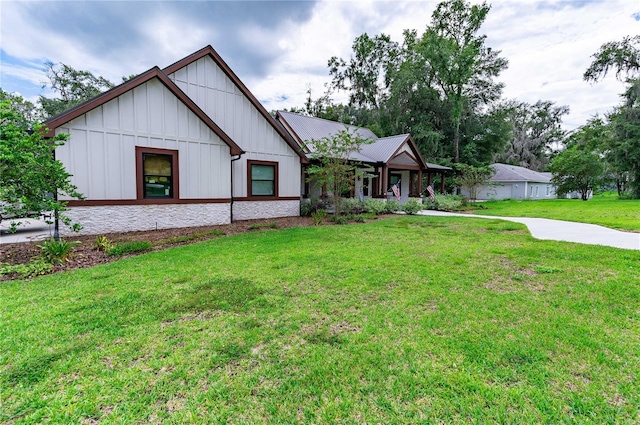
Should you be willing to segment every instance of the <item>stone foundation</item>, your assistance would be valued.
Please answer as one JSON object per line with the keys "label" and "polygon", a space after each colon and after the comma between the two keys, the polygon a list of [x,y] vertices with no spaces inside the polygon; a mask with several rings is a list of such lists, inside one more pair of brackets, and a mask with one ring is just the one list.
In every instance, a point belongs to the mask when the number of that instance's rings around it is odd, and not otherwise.
{"label": "stone foundation", "polygon": [[288,217],[300,215],[300,200],[294,200],[280,201],[277,200],[273,201],[234,201],[233,208],[233,220],[244,220],[270,218]]}
{"label": "stone foundation", "polygon": [[230,222],[230,203],[207,203],[205,204],[170,204],[148,205],[119,205],[107,206],[73,207],[65,214],[71,218],[73,223],[79,223],[83,228],[79,233],[75,233],[62,224],[59,232],[63,235],[79,234],[83,235],[102,234],[116,232],[142,231],[171,228],[192,227],[227,224]]}

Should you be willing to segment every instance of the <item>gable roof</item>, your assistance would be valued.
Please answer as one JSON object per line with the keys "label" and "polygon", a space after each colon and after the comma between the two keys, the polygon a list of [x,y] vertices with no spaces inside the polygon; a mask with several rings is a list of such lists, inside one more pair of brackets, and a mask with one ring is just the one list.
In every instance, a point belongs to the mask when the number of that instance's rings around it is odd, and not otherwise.
{"label": "gable roof", "polygon": [[297,142],[292,137],[266,110],[264,107],[231,69],[211,45],[209,45],[201,49],[163,69],[163,72],[167,75],[172,74],[192,63],[204,57],[209,56],[222,70],[231,80],[275,130],[285,141],[301,158],[301,162],[305,163],[309,160]]}
{"label": "gable roof", "polygon": [[499,163],[491,164],[491,166],[496,171],[490,180],[491,182],[521,182],[525,181],[529,182],[546,183],[550,183],[551,177],[549,173],[543,173],[531,170],[523,167]]}
{"label": "gable roof", "polygon": [[84,114],[153,79],[156,78],[197,116],[224,142],[229,146],[232,155],[240,155],[245,152],[203,111],[174,83],[169,79],[165,73],[156,66],[141,74],[95,97],[48,120],[44,123],[49,129],[45,136],[52,137],[55,135],[55,129]]}
{"label": "gable roof", "polygon": [[345,130],[355,134],[362,138],[372,140],[373,143],[362,145],[360,151],[350,153],[350,159],[357,161],[372,163],[387,163],[398,154],[402,147],[407,144],[412,152],[411,158],[422,168],[428,167],[418,150],[414,142],[409,134],[405,134],[387,137],[379,138],[369,129],[365,127],[359,127],[315,117],[311,117],[284,111],[277,111],[276,117],[291,133],[306,153],[312,154],[314,150],[312,141],[331,136]]}

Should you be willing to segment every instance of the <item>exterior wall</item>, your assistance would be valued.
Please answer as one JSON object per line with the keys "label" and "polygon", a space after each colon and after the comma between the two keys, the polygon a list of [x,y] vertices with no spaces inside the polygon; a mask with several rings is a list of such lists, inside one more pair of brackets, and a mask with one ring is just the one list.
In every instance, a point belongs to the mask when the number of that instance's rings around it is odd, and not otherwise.
{"label": "exterior wall", "polygon": [[180,199],[230,198],[230,152],[228,146],[172,93],[157,79],[152,79],[58,128],[55,133],[67,133],[71,135],[69,141],[56,149],[56,156],[72,175],[71,181],[88,200],[136,200],[136,163],[135,146],[141,146],[177,150],[179,154]]}
{"label": "exterior wall", "polygon": [[[210,203],[208,204],[173,204],[151,205],[126,205],[79,207],[73,207],[66,214],[75,222],[79,223],[84,227],[79,234],[102,234],[114,232],[140,231],[171,228],[191,227],[226,224],[230,223],[230,203]],[[62,234],[75,234],[65,226],[59,226]]]}
{"label": "exterior wall", "polygon": [[294,216],[298,216],[300,213],[300,201],[280,201],[277,200],[273,201],[235,201],[233,205],[233,220],[244,220],[266,218],[273,218]]}
{"label": "exterior wall", "polygon": [[[556,197],[555,188],[549,183],[513,182],[515,183],[500,183],[493,186],[484,186],[479,189],[477,199],[482,200],[518,199],[552,199]],[[468,197],[469,195],[468,190],[462,189],[462,195]]]}
{"label": "exterior wall", "polygon": [[280,197],[300,196],[300,187],[301,171],[300,158],[258,110],[216,63],[208,55],[182,68],[169,76],[207,115],[246,152],[239,160],[234,162],[234,178],[233,197],[247,197],[247,160],[256,160],[279,162],[279,183],[278,192]]}

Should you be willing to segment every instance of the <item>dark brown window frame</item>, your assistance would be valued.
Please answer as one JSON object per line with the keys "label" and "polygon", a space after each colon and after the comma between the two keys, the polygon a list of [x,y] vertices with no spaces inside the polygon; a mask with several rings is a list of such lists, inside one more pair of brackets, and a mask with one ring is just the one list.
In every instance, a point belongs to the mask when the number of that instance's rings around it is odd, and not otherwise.
{"label": "dark brown window frame", "polygon": [[[279,175],[279,162],[256,160],[247,160],[247,200],[273,200],[278,199]],[[274,195],[253,195],[252,190],[252,165],[261,165],[274,166]]]}
{"label": "dark brown window frame", "polygon": [[[174,203],[180,199],[179,186],[179,154],[178,150],[174,150],[139,146],[135,146],[136,158],[136,187],[137,199],[145,201],[145,203],[157,204],[166,203]],[[144,198],[144,178],[143,155],[145,153],[165,155],[172,157],[172,178],[171,180],[173,196],[170,198]]]}

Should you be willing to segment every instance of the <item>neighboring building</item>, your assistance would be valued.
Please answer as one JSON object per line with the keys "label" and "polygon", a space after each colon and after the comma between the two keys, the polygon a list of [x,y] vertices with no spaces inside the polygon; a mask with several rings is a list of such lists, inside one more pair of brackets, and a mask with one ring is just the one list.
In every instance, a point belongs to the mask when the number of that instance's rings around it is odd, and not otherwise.
{"label": "neighboring building", "polygon": [[[478,191],[477,200],[522,199],[549,199],[556,198],[555,189],[551,183],[551,174],[538,172],[522,167],[505,164],[495,163],[490,166],[496,171],[489,181],[490,184],[482,187]],[[466,196],[470,195],[465,188],[461,193]]]}
{"label": "neighboring building", "polygon": [[[369,139],[371,143],[362,145],[361,151],[351,153],[350,159],[361,164],[364,171],[371,176],[356,181],[351,195],[361,199],[375,198],[396,199],[390,187],[400,181],[400,202],[405,202],[411,197],[419,198],[423,190],[422,185],[423,173],[428,173],[430,183],[434,174],[442,174],[441,182],[444,183],[444,174],[451,168],[425,163],[414,142],[409,134],[378,138],[371,130],[342,123],[278,110],[276,118],[290,133],[309,158],[313,159],[314,149],[312,141],[332,136],[345,129],[364,139]],[[322,188],[315,185],[306,183],[307,178],[306,173],[302,179],[302,197],[321,196]]]}

